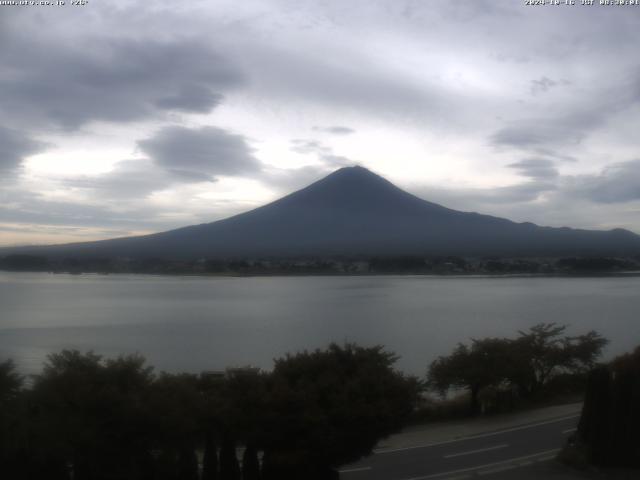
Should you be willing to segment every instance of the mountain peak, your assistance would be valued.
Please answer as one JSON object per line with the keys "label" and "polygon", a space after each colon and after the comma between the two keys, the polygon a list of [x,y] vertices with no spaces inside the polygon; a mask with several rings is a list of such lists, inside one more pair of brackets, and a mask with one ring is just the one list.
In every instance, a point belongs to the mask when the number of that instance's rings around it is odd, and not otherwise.
{"label": "mountain peak", "polygon": [[495,255],[504,256],[614,255],[640,253],[640,236],[621,230],[610,232],[563,229],[516,223],[495,217],[452,210],[419,198],[401,189],[382,177],[362,166],[351,166],[339,169],[310,185],[262,207],[216,222],[192,226],[142,237],[128,238],[53,247],[30,248],[28,252],[40,252],[46,255],[143,258],[153,256],[165,258],[192,258],[302,256],[366,255],[370,256],[405,255],[444,256],[448,255],[479,256]]}
{"label": "mountain peak", "polygon": [[390,188],[400,190],[387,180],[379,175],[362,166],[356,165],[355,166],[345,167],[336,170],[325,177],[303,189],[303,191],[309,189],[315,190],[316,187],[331,188],[346,190],[355,189],[356,191],[360,189],[370,190]]}
{"label": "mountain peak", "polygon": [[335,175],[356,174],[374,174],[370,170],[360,165],[352,165],[354,166],[343,167],[336,170],[329,175]]}
{"label": "mountain peak", "polygon": [[324,204],[331,208],[360,208],[371,211],[385,202],[393,202],[392,198],[399,197],[406,198],[408,194],[384,178],[361,166],[351,166],[338,169],[314,183],[275,202],[277,204],[293,202],[297,203],[301,202],[305,203]]}
{"label": "mountain peak", "polygon": [[331,173],[322,179],[320,180],[337,179],[341,179],[343,178],[353,180],[378,179],[386,181],[380,176],[374,173],[368,169],[359,165],[353,165],[355,166],[343,167]]}

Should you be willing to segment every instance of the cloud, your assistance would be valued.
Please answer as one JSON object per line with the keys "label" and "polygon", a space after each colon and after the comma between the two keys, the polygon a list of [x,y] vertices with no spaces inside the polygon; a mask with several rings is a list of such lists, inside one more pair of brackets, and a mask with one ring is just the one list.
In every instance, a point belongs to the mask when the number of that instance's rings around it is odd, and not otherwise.
{"label": "cloud", "polygon": [[320,157],[321,161],[323,161],[328,167],[333,168],[338,168],[357,165],[360,163],[352,160],[347,157],[339,155],[329,154],[325,154]]}
{"label": "cloud", "polygon": [[349,135],[355,133],[355,130],[351,128],[343,126],[335,126],[321,127],[315,126],[312,130],[327,133],[335,135]]}
{"label": "cloud", "polygon": [[552,122],[548,120],[540,119],[538,120],[532,120],[500,129],[490,137],[490,142],[494,145],[500,147],[513,147],[523,149],[533,149],[546,148],[561,142],[575,144],[580,143],[585,135],[577,126],[567,123],[563,129],[555,124],[560,122]]}
{"label": "cloud", "polygon": [[558,80],[560,81],[553,80],[545,76],[543,76],[538,79],[531,81],[530,93],[534,96],[547,92],[551,89],[558,86],[566,86],[572,83],[565,79]]}
{"label": "cloud", "polygon": [[[65,188],[78,189],[89,192],[92,197],[119,201],[137,199],[143,199],[153,192],[164,189],[177,182],[182,181],[177,174],[158,168],[150,159],[133,159],[118,162],[111,171],[98,175],[90,176],[86,175],[67,177],[60,181]],[[189,177],[187,181],[196,181],[196,178]],[[200,177],[198,181],[204,181]]]}
{"label": "cloud", "polygon": [[542,158],[529,158],[508,165],[508,167],[517,170],[520,175],[537,180],[544,180],[557,178],[559,174],[554,162],[550,160]]}
{"label": "cloud", "polygon": [[20,166],[24,157],[37,153],[45,148],[46,144],[34,140],[18,131],[0,126],[0,174],[6,175],[17,170]]}
{"label": "cloud", "polygon": [[[0,130],[0,177],[4,177],[0,195],[14,184],[36,199],[0,198],[0,211],[42,223],[106,225],[131,230],[134,223],[168,226],[159,219],[180,211],[183,217],[170,225],[187,224],[188,212],[208,220],[213,198],[236,210],[244,209],[257,188],[275,195],[303,186],[341,166],[355,164],[329,142],[349,140],[349,154],[371,163],[390,177],[441,180],[468,187],[428,190],[453,207],[541,221],[554,212],[570,224],[574,215],[586,226],[616,222],[638,230],[635,163],[629,161],[589,175],[587,170],[616,158],[635,158],[638,145],[633,132],[639,115],[640,81],[635,43],[640,17],[606,7],[536,10],[494,1],[444,2],[438,9],[418,0],[383,2],[365,0],[277,2],[194,2],[170,9],[155,1],[142,4],[113,0],[70,14],[69,9],[5,9],[0,16],[0,114],[12,131]],[[18,175],[20,159],[37,151],[34,137],[56,144],[58,151],[111,151],[125,159],[136,145],[148,158],[117,162],[112,171],[98,175],[68,175],[57,182],[41,173],[42,162],[33,162]],[[489,189],[472,187],[491,182],[493,173],[507,171],[520,175],[520,183]],[[289,136],[311,136],[289,145],[297,155],[279,156],[284,131]],[[87,154],[85,172],[111,159]],[[558,172],[564,161],[574,161],[571,170],[582,174],[569,177]],[[611,53],[610,38],[616,38],[616,55]],[[229,196],[226,181],[239,189]],[[203,131],[213,121],[219,130]],[[538,41],[547,38],[554,48]]]}
{"label": "cloud", "polygon": [[[638,232],[637,220],[640,209],[640,160],[615,163],[606,167],[600,173],[584,175],[559,175],[550,161],[543,159],[527,159],[507,166],[520,170],[523,176],[528,176],[531,180],[513,185],[490,188],[477,188],[458,186],[448,188],[432,185],[417,185],[409,190],[424,198],[458,210],[486,213],[518,221],[531,221],[541,225],[565,226],[607,229],[623,226]],[[619,204],[613,209],[612,204]]]}
{"label": "cloud", "polygon": [[[602,85],[589,87],[590,95],[583,93],[574,98],[569,95],[564,101],[566,105],[560,106],[555,102],[546,104],[541,100],[534,103],[531,108],[538,112],[511,122],[493,133],[489,138],[489,143],[498,148],[513,148],[543,155],[549,155],[559,159],[574,160],[573,156],[562,152],[560,150],[574,149],[595,134],[600,133],[618,117],[636,118],[636,110],[640,100],[640,70],[636,69],[614,83],[609,81]],[[538,86],[543,85],[548,89],[552,84],[541,80]],[[545,113],[540,113],[541,105],[548,107]],[[569,81],[563,80],[553,84],[564,84]]]}
{"label": "cloud", "polygon": [[335,154],[332,148],[327,146],[320,141],[308,139],[293,139],[291,142],[291,150],[297,153],[304,154],[314,154],[318,160],[324,164],[325,168],[338,168],[348,166],[352,166],[357,163],[347,157]]}
{"label": "cloud", "polygon": [[209,126],[193,129],[177,126],[163,128],[150,138],[137,142],[140,149],[154,160],[155,164],[176,175],[190,181],[212,180],[216,175],[233,176],[255,176],[262,170],[263,166],[253,155],[254,150],[248,143],[244,136],[231,133],[221,128]]}
{"label": "cloud", "polygon": [[138,205],[119,204],[121,208],[117,211],[104,204],[100,205],[92,204],[86,202],[58,200],[43,197],[34,193],[22,192],[0,191],[0,222],[18,224],[35,224],[69,226],[116,227],[143,228],[151,223],[148,219],[152,218],[149,209],[143,209]]}
{"label": "cloud", "polygon": [[354,56],[349,50],[337,51],[335,46],[323,56],[309,56],[306,51],[286,45],[254,45],[252,49],[244,53],[244,67],[255,78],[249,94],[261,99],[268,98],[271,102],[308,105],[314,109],[318,109],[369,118],[373,115],[379,120],[391,118],[421,122],[432,122],[433,126],[445,121],[464,121],[464,99],[448,93],[445,88],[432,82],[418,81],[389,68],[389,65],[373,61],[366,56]]}
{"label": "cloud", "polygon": [[317,154],[322,155],[331,153],[332,150],[321,143],[320,141],[307,139],[295,139],[291,140],[292,146],[289,148],[294,152],[302,154]]}
{"label": "cloud", "polygon": [[223,93],[244,83],[244,77],[229,60],[203,43],[184,40],[139,40],[123,38],[90,37],[78,42],[57,44],[52,49],[38,41],[38,35],[22,42],[21,35],[16,34],[0,48],[0,63],[5,74],[0,76],[0,90],[3,94],[0,103],[0,114],[24,125],[52,126],[74,129],[92,121],[126,122],[159,117],[169,111],[196,113],[207,113],[221,103]]}
{"label": "cloud", "polygon": [[162,109],[199,113],[206,113],[220,104],[223,100],[223,96],[213,92],[207,87],[200,85],[192,85],[188,87],[185,87],[174,95],[161,98],[155,102],[156,106]]}
{"label": "cloud", "polygon": [[502,205],[507,206],[517,204],[526,204],[538,200],[542,194],[555,191],[557,187],[555,183],[530,181],[514,185],[490,188],[455,187],[451,188],[443,188],[439,186],[423,186],[416,189],[417,194],[423,198],[438,202],[448,207],[468,211],[474,211],[487,214],[495,205]]}
{"label": "cloud", "polygon": [[600,174],[592,175],[582,175],[569,178],[567,189],[568,193],[588,199],[593,202],[606,204],[630,202],[640,200],[640,160],[629,161],[617,163],[604,168]]}
{"label": "cloud", "polygon": [[264,171],[261,180],[265,183],[283,193],[291,193],[291,192],[307,186],[328,174],[331,170],[324,166],[311,165],[291,169],[269,168]]}

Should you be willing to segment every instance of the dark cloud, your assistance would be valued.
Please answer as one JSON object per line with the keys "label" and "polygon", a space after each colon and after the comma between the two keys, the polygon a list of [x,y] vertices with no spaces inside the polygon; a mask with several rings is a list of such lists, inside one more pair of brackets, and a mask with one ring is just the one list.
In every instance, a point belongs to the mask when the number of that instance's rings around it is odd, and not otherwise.
{"label": "dark cloud", "polygon": [[640,102],[640,72],[636,70],[633,74],[619,80],[619,87],[608,85],[598,89],[598,94],[591,97],[584,97],[578,106],[570,103],[566,108],[550,108],[546,116],[537,116],[512,122],[507,126],[500,129],[490,136],[489,141],[493,146],[501,148],[514,148],[538,154],[549,154],[555,158],[573,161],[574,157],[558,151],[570,149],[581,143],[595,132],[600,131],[617,115],[628,114],[634,115],[634,109]]}
{"label": "dark cloud", "polygon": [[580,143],[586,134],[576,126],[569,123],[562,127],[554,122],[553,123],[548,120],[540,119],[527,122],[503,128],[498,131],[490,137],[490,142],[496,146],[503,147],[513,147],[523,149],[531,149],[544,148],[555,145],[560,142],[575,144]]}
{"label": "dark cloud", "polygon": [[248,143],[244,136],[231,133],[223,129],[210,126],[192,129],[184,127],[173,126],[164,128],[159,131],[151,138],[138,141],[138,146],[159,166],[170,172],[189,180],[210,180],[217,175],[230,176],[255,176],[263,169],[262,164],[253,156],[253,149]]}
{"label": "dark cloud", "polygon": [[183,90],[174,95],[161,98],[155,102],[156,106],[162,109],[199,113],[206,113],[218,105],[222,102],[223,96],[212,91],[207,87],[200,85],[191,85],[193,86],[183,88]]}
{"label": "dark cloud", "polygon": [[46,144],[34,140],[19,131],[0,126],[0,173],[5,175],[16,170],[21,164],[24,157],[37,153],[45,148]]}
{"label": "dark cloud", "polygon": [[598,175],[582,175],[569,178],[567,192],[572,195],[583,197],[597,203],[603,203],[607,204],[628,202],[640,200],[640,160],[632,160],[634,161],[623,162],[611,165],[607,167]]}
{"label": "dark cloud", "polygon": [[355,130],[351,128],[343,126],[337,126],[321,127],[315,126],[313,130],[326,133],[337,135],[349,135],[355,133]]}
{"label": "dark cloud", "polygon": [[530,90],[531,94],[535,96],[539,94],[548,92],[551,89],[558,86],[565,86],[572,83],[565,79],[557,80],[559,81],[553,80],[545,76],[543,76],[538,79],[531,81],[531,85]]}
{"label": "dark cloud", "polygon": [[520,175],[534,179],[539,180],[552,179],[557,178],[559,174],[554,162],[550,160],[542,158],[529,158],[508,165],[508,167],[517,170]]}
{"label": "dark cloud", "polygon": [[154,117],[171,110],[204,114],[219,104],[222,98],[220,91],[227,91],[242,83],[243,77],[230,61],[203,43],[180,40],[169,41],[98,38],[85,38],[79,43],[57,45],[52,49],[36,36],[23,41],[17,33],[0,51],[0,87],[0,113],[16,122],[39,126],[50,124],[67,128],[75,128],[93,120],[123,122]]}
{"label": "dark cloud", "polygon": [[351,58],[347,56],[311,56],[297,48],[276,48],[272,46],[256,46],[255,50],[247,52],[244,59],[244,67],[260,79],[252,85],[251,93],[258,98],[268,98],[272,101],[316,105],[339,112],[357,115],[375,115],[377,119],[400,118],[404,122],[410,121],[429,122],[434,126],[445,121],[464,121],[466,109],[462,99],[444,92],[442,87],[427,83],[417,83],[378,64],[370,63],[365,57]]}

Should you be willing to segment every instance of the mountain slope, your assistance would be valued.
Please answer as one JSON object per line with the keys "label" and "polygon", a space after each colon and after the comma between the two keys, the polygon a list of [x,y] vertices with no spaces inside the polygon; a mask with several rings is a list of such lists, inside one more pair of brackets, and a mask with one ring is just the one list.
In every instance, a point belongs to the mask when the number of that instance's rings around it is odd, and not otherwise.
{"label": "mountain slope", "polygon": [[257,209],[216,222],[187,227],[151,235],[94,242],[23,249],[30,252],[51,256],[140,257],[186,258],[209,257],[321,256],[340,255],[454,255],[547,256],[574,255],[623,255],[640,253],[640,237],[626,230],[596,231],[543,227],[528,223],[517,223],[491,216],[456,211],[418,198],[400,189],[381,177],[360,166],[341,169],[303,189]]}

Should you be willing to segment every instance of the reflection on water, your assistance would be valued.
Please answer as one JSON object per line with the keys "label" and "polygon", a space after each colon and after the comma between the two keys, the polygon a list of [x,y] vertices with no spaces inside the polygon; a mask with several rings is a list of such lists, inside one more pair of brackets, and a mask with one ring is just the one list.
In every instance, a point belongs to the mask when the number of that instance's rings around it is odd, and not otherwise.
{"label": "reflection on water", "polygon": [[159,369],[195,371],[250,364],[270,369],[273,358],[295,350],[323,347],[331,341],[353,341],[364,345],[383,344],[400,355],[399,369],[421,375],[435,356],[448,352],[456,343],[472,337],[508,336],[539,322],[569,323],[572,333],[595,329],[611,340],[608,355],[618,354],[640,343],[640,277],[576,278],[533,278],[365,277],[284,277],[232,278],[129,275],[62,275],[0,272],[0,358],[13,357],[23,371],[37,371],[47,353],[66,348],[91,349],[105,355],[141,352]]}

